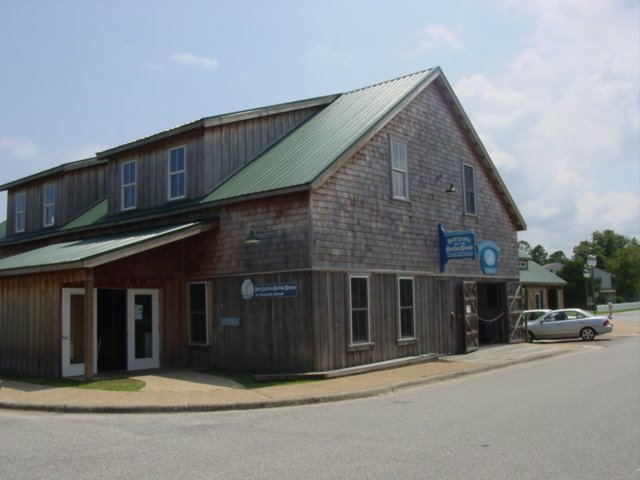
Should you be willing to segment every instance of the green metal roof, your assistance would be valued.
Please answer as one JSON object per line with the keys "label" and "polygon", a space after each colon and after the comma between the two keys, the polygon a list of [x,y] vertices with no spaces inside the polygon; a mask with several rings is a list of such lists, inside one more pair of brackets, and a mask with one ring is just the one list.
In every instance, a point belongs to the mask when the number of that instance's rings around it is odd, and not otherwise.
{"label": "green metal roof", "polygon": [[107,215],[108,211],[108,199],[105,199],[100,202],[74,219],[61,229],[64,230],[75,228],[84,227],[92,225]]}
{"label": "green metal roof", "polygon": [[537,263],[532,260],[528,260],[528,269],[524,269],[520,270],[519,275],[520,283],[527,285],[552,285],[563,286],[567,284],[567,282]]}
{"label": "green metal roof", "polygon": [[346,154],[368,134],[373,134],[395,107],[426,83],[432,70],[424,71],[341,95],[325,108],[252,162],[204,198],[202,203],[215,202],[269,191],[293,188],[311,184],[336,162]]}
{"label": "green metal roof", "polygon": [[90,268],[183,239],[210,229],[211,225],[200,223],[190,223],[181,225],[136,232],[130,232],[114,235],[54,244],[12,256],[0,259],[0,275],[5,275],[19,273],[28,273],[32,270],[49,270],[79,268]]}

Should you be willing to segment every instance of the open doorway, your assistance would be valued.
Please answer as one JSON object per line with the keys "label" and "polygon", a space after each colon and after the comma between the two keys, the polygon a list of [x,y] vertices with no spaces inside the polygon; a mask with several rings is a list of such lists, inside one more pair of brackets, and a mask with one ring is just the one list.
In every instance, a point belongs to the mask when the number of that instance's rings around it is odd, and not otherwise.
{"label": "open doorway", "polygon": [[506,304],[506,285],[503,283],[478,283],[478,333],[480,346],[505,343],[507,319]]}
{"label": "open doorway", "polygon": [[97,372],[127,370],[127,291],[123,289],[98,289],[97,294]]}

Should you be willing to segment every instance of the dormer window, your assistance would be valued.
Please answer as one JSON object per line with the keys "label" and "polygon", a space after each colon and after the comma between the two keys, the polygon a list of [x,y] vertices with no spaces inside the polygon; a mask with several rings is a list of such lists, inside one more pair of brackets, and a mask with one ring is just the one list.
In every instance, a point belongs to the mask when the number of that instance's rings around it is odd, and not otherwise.
{"label": "dormer window", "polygon": [[15,195],[15,225],[14,225],[16,233],[24,232],[26,224],[26,192],[20,192]]}
{"label": "dormer window", "polygon": [[180,147],[169,150],[169,166],[168,170],[169,200],[173,200],[183,198],[185,197],[185,146]]}
{"label": "dormer window", "polygon": [[136,208],[136,181],[137,173],[136,162],[134,159],[133,161],[129,161],[122,164],[122,210],[127,210]]}
{"label": "dormer window", "polygon": [[55,204],[56,188],[55,184],[49,184],[44,186],[43,193],[43,223],[44,227],[54,226],[55,222]]}

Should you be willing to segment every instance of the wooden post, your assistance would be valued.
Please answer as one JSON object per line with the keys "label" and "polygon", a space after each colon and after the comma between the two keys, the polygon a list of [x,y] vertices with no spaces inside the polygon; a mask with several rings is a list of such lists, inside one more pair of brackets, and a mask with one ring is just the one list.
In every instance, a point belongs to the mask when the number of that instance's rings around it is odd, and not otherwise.
{"label": "wooden post", "polygon": [[85,282],[84,305],[84,351],[85,357],[84,359],[85,371],[84,375],[87,382],[93,379],[94,365],[94,330],[93,332],[94,323],[93,319],[94,313],[94,274],[93,269],[86,270]]}

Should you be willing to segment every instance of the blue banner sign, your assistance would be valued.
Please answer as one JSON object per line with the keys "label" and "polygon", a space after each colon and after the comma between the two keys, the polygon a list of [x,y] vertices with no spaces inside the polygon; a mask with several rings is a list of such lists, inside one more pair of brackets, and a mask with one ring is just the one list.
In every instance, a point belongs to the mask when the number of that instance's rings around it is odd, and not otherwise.
{"label": "blue banner sign", "polygon": [[467,259],[465,258],[475,259],[475,234],[472,230],[446,232],[442,224],[438,225],[439,232],[440,254],[440,272],[444,272],[446,264],[449,260],[456,259]]}
{"label": "blue banner sign", "polygon": [[254,298],[293,298],[298,297],[298,287],[296,282],[267,284],[254,284],[249,278],[243,281],[241,288],[241,292],[242,296],[246,301]]}

